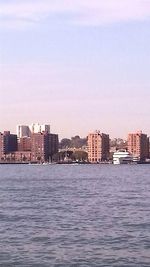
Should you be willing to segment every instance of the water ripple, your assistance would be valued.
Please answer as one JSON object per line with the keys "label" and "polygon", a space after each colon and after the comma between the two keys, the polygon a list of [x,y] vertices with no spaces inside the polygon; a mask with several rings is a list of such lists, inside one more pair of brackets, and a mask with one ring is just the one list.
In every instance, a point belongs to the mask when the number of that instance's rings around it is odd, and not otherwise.
{"label": "water ripple", "polygon": [[132,166],[85,165],[77,166],[61,166],[57,165],[47,166],[8,166],[0,166],[0,266],[47,267],[51,266],[62,267],[109,267],[150,267],[150,181],[149,176],[150,166],[146,165]]}

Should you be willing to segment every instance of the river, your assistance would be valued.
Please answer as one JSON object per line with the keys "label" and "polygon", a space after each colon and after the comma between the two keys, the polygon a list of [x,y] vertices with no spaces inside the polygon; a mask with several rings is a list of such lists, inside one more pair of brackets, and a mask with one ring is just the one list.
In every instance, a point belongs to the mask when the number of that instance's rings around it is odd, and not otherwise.
{"label": "river", "polygon": [[103,267],[107,266],[114,267],[150,267],[150,165],[123,165],[115,166],[110,164],[86,165],[55,165],[0,165],[0,266],[8,267],[19,266],[28,267],[32,266],[37,267]]}

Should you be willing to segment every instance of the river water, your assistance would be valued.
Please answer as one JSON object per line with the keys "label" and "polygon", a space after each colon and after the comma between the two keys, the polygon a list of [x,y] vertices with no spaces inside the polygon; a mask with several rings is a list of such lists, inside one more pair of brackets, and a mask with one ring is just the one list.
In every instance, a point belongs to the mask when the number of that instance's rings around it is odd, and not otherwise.
{"label": "river water", "polygon": [[150,165],[121,165],[117,166],[109,165],[26,165],[0,165],[0,266],[47,267],[55,266],[58,267],[87,267],[101,266],[120,267],[150,267]]}

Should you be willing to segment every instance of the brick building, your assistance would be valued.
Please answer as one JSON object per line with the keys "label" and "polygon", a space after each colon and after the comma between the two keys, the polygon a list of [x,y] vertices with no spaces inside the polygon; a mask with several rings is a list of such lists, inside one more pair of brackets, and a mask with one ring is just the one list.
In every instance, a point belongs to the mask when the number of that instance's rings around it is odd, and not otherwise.
{"label": "brick building", "polygon": [[146,134],[142,133],[142,131],[134,133],[132,133],[128,134],[128,152],[134,156],[132,157],[136,157],[140,159],[139,160],[143,161],[147,158],[149,158],[149,139]]}
{"label": "brick building", "polygon": [[58,135],[56,134],[52,134],[45,132],[41,133],[33,133],[31,136],[31,145],[32,161],[37,161],[41,162],[50,161],[52,160],[52,156],[56,153],[58,152]]}
{"label": "brick building", "polygon": [[29,137],[23,137],[19,139],[18,142],[18,151],[31,151],[31,138]]}
{"label": "brick building", "polygon": [[94,132],[96,133],[90,133],[88,136],[88,158],[89,162],[94,163],[95,163],[108,160],[109,158],[109,135],[102,133],[101,133],[98,131]]}

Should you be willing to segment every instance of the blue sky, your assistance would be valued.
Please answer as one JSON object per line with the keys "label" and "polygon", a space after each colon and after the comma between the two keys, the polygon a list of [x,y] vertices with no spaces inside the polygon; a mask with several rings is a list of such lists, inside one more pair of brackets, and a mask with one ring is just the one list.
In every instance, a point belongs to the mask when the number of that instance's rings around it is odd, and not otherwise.
{"label": "blue sky", "polygon": [[86,136],[89,132],[97,129],[110,134],[111,137],[126,137],[127,133],[142,129],[146,133],[150,135],[149,117],[150,113],[150,77],[149,73],[150,65],[150,0],[112,0],[106,1],[96,0],[90,1],[86,0],[25,0],[0,0],[0,131],[9,129],[14,133],[16,124],[29,124],[33,122],[50,123],[53,132],[58,132],[60,137],[77,135]]}

